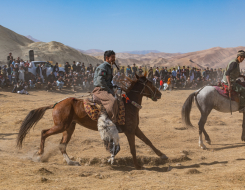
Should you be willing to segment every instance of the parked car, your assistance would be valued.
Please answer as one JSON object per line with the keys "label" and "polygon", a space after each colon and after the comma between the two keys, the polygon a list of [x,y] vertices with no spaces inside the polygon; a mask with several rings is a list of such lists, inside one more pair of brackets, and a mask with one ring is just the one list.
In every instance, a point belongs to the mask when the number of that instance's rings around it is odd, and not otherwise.
{"label": "parked car", "polygon": [[[50,73],[54,70],[53,69],[54,66],[48,62],[44,61],[32,61],[32,63],[31,61],[29,65],[28,72],[29,72],[35,75],[36,77],[36,69],[40,63],[42,65],[44,62],[46,67],[47,68],[46,73],[47,76],[51,74]],[[65,71],[63,67],[59,67],[59,73],[62,77],[64,75]]]}

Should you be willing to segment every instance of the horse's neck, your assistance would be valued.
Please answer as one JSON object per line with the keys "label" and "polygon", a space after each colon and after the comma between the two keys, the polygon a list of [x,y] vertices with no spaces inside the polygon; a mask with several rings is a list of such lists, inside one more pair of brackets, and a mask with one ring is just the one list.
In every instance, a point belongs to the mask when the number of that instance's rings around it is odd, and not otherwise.
{"label": "horse's neck", "polygon": [[127,93],[128,98],[132,101],[136,102],[137,104],[141,105],[142,101],[142,95],[138,94],[140,93],[134,92],[131,92]]}

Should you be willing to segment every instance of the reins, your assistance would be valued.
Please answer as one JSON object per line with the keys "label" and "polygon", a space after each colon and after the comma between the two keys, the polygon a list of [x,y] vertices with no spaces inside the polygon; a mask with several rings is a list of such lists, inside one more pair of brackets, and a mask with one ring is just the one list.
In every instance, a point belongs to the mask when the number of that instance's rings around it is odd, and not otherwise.
{"label": "reins", "polygon": [[[156,87],[155,90],[155,92],[153,92],[153,91],[147,84],[147,80],[143,83],[140,81],[139,81],[141,85],[142,83],[144,87],[143,88],[141,91],[140,94],[148,96],[147,95],[153,96],[152,97],[152,99],[154,99],[156,95],[157,91]],[[146,86],[151,92],[151,94],[145,93],[144,92]],[[132,90],[129,92],[132,92],[139,93],[139,91]]]}

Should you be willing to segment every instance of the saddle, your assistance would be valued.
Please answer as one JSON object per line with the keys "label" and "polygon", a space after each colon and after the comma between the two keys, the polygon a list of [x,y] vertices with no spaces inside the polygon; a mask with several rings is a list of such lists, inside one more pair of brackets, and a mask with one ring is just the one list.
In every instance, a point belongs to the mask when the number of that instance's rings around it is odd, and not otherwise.
{"label": "saddle", "polygon": [[[105,110],[105,109],[101,103],[100,99],[93,95],[94,96],[90,99],[88,99],[84,100],[84,107],[85,111],[90,118],[95,121],[98,121],[98,119],[100,115],[101,111]],[[118,100],[118,106],[119,104],[117,120],[117,124],[121,125],[125,125],[125,109],[124,102],[122,100]]]}
{"label": "saddle", "polygon": [[[227,97],[225,98],[229,99],[229,96],[228,85],[226,85],[223,83],[219,82],[218,86],[214,86],[214,87],[218,93],[224,97]],[[240,98],[240,93],[237,92],[233,90],[231,92],[231,100],[234,101],[238,102],[239,104]],[[245,83],[243,83],[239,81],[237,81],[237,83],[243,86],[245,86]]]}

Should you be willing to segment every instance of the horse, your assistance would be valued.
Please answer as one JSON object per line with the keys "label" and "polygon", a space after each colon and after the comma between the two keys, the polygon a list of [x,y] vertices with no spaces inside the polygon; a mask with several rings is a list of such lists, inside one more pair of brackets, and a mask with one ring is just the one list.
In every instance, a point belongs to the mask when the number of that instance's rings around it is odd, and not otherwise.
{"label": "horse", "polygon": [[[63,136],[60,142],[59,148],[65,159],[68,165],[80,165],[79,162],[72,161],[67,154],[66,151],[67,144],[68,144],[75,129],[76,123],[86,128],[96,131],[98,131],[97,122],[91,119],[84,110],[84,106],[83,99],[79,99],[70,97],[59,102],[55,106],[51,105],[32,110],[29,113],[23,121],[20,127],[17,139],[17,146],[21,148],[24,139],[31,128],[36,125],[38,121],[42,118],[46,110],[53,109],[52,113],[54,124],[53,128],[42,130],[41,134],[41,138],[40,149],[36,154],[41,157],[44,152],[44,147],[45,139],[50,136],[60,133],[63,133]],[[140,139],[146,144],[151,147],[156,154],[163,159],[168,159],[168,157],[155,147],[139,128],[139,109],[130,103],[126,103],[126,99],[123,99],[125,107],[125,125],[121,125],[119,126],[124,134],[126,135],[130,148],[131,153],[133,158],[133,162],[136,169],[140,169],[143,167],[138,164],[136,157],[135,140],[135,135]],[[141,105],[143,96],[145,96],[155,101],[161,98],[161,94],[151,81],[147,80],[146,75],[140,76],[140,77],[136,75],[136,79],[134,80],[127,78],[130,82],[129,88],[122,89],[126,92],[127,97],[132,101],[136,102],[137,104]]]}
{"label": "horse", "polygon": [[[210,145],[211,145],[211,141],[209,136],[204,128],[204,126],[207,120],[207,118],[210,113],[212,109],[214,109],[220,112],[226,113],[239,111],[239,103],[235,101],[231,101],[231,100],[219,94],[216,89],[212,86],[205,86],[200,89],[196,91],[189,95],[189,96],[186,100],[182,108],[182,119],[186,126],[193,127],[190,120],[190,114],[192,106],[193,100],[195,99],[196,104],[198,108],[201,113],[201,115],[200,119],[198,123],[199,127],[199,145],[202,149],[206,149],[206,147],[204,143],[203,144],[202,133],[203,133],[205,137],[205,141]],[[245,141],[245,113],[243,113],[242,135],[241,138],[242,141]]]}

